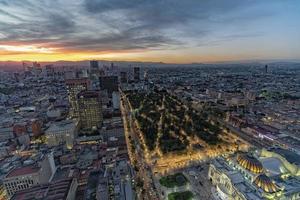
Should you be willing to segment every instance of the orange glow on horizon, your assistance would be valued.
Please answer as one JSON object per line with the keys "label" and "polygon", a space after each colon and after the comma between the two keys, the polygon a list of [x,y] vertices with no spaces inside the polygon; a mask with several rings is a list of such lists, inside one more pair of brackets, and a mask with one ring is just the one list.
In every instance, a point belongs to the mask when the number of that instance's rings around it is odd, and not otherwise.
{"label": "orange glow on horizon", "polygon": [[254,55],[240,54],[234,54],[224,55],[224,52],[217,52],[213,50],[204,52],[196,49],[182,49],[181,51],[163,50],[139,49],[141,50],[119,50],[97,51],[90,51],[68,50],[61,48],[52,47],[30,44],[29,45],[23,44],[0,44],[0,61],[32,61],[43,62],[66,61],[75,61],[94,60],[122,61],[135,62],[133,61],[142,62],[153,62],[176,63],[180,64],[189,63],[206,63],[228,61],[236,61],[246,59],[250,57],[254,59],[265,59]]}
{"label": "orange glow on horizon", "polygon": [[45,54],[35,53],[15,54],[11,54],[5,55],[0,53],[0,61],[31,61],[44,62],[67,61],[73,61],[96,60],[120,61],[137,62],[158,62],[171,63],[186,64],[184,63],[209,62],[230,61],[234,59],[229,59],[225,57],[220,56],[220,57],[213,56],[201,57],[189,56],[191,57],[185,55],[181,56],[177,56],[175,55],[167,57],[156,57],[144,55],[143,56],[137,55],[133,53],[101,53],[97,54],[93,53],[65,53]]}

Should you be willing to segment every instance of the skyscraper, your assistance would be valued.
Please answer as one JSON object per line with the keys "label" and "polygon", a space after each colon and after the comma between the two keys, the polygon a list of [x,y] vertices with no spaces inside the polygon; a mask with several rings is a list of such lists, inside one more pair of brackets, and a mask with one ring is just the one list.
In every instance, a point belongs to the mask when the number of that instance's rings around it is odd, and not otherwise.
{"label": "skyscraper", "polygon": [[134,81],[138,82],[139,80],[140,82],[140,68],[138,67],[134,67]]}
{"label": "skyscraper", "polygon": [[120,82],[123,83],[127,83],[128,81],[127,72],[122,71],[121,73],[120,71]]}
{"label": "skyscraper", "polygon": [[90,61],[90,75],[92,79],[93,81],[93,79],[97,79],[97,77],[99,74],[99,66],[98,61],[92,60],[94,61]]}
{"label": "skyscraper", "polygon": [[268,65],[265,65],[265,73],[268,73]]}
{"label": "skyscraper", "polygon": [[118,76],[100,76],[99,79],[100,89],[103,90],[107,90],[109,96],[111,97],[112,93],[112,92],[117,91],[118,91]]}
{"label": "skyscraper", "polygon": [[77,96],[78,100],[79,116],[81,127],[83,129],[95,130],[96,129],[100,127],[103,121],[102,112],[102,105],[100,96],[99,91],[81,91]]}
{"label": "skyscraper", "polygon": [[66,84],[68,93],[69,100],[71,109],[70,110],[71,117],[78,117],[78,109],[77,98],[77,94],[82,91],[90,89],[90,80],[87,78],[81,78],[79,79],[70,79],[66,80]]}
{"label": "skyscraper", "polygon": [[98,70],[99,68],[99,66],[98,61],[94,60],[90,61],[90,68],[91,72],[93,70]]}

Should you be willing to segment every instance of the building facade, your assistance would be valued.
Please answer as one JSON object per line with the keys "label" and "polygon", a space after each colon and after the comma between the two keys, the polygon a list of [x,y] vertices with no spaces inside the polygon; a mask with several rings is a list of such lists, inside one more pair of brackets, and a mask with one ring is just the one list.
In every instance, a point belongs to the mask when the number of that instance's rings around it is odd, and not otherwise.
{"label": "building facade", "polygon": [[46,142],[48,146],[56,146],[62,144],[66,144],[66,145],[68,149],[72,149],[73,147],[74,142],[77,135],[78,127],[78,123],[77,121],[69,120],[62,120],[64,121],[56,122],[55,122],[52,124],[50,126],[45,132],[46,138]]}
{"label": "building facade", "polygon": [[77,96],[79,92],[86,90],[88,90],[91,86],[90,80],[87,78],[79,78],[77,79],[68,79],[65,81],[66,83],[68,94],[69,101],[70,105],[70,113],[71,117],[78,117],[79,114],[78,111]]}
{"label": "building facade", "polygon": [[102,105],[99,91],[83,91],[78,94],[79,115],[80,123],[82,129],[85,129],[94,130],[100,127],[101,127],[103,121],[102,110]]}
{"label": "building facade", "polygon": [[[295,172],[299,170],[299,166],[291,163],[286,159],[280,155],[274,150],[268,151],[264,149],[253,153],[240,153],[236,155],[228,157],[221,157],[214,160],[210,164],[208,176],[214,186],[213,190],[216,192],[214,194],[216,199],[253,200],[267,199],[282,200],[292,200],[300,198],[300,182],[299,175]],[[300,155],[293,154],[294,157],[298,159]],[[292,152],[289,152],[289,156],[291,156]]]}
{"label": "building facade", "polygon": [[100,76],[99,79],[100,89],[102,90],[106,90],[109,96],[111,97],[112,93],[112,92],[117,91],[118,91],[118,76]]}
{"label": "building facade", "polygon": [[77,179],[75,178],[72,179],[68,178],[70,179],[65,179],[49,183],[48,184],[38,185],[31,188],[26,189],[16,193],[11,199],[14,200],[26,200],[39,199],[48,200],[52,199],[59,200],[75,200],[76,190],[78,186]]}
{"label": "building facade", "polygon": [[138,82],[139,80],[140,82],[140,68],[138,67],[134,67],[134,81]]}
{"label": "building facade", "polygon": [[42,155],[40,161],[37,162],[31,165],[25,166],[11,170],[5,177],[3,181],[4,185],[4,186],[9,197],[10,197],[17,192],[22,190],[27,189],[36,185],[48,183],[54,174],[56,170],[53,155],[54,154],[50,153],[46,155]]}

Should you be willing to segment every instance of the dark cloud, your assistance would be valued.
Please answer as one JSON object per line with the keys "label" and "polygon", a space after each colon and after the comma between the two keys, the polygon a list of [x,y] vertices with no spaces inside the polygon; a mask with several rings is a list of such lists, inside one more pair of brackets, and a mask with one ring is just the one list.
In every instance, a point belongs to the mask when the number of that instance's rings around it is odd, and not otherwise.
{"label": "dark cloud", "polygon": [[[149,49],[172,48],[177,45],[184,47],[185,38],[193,38],[198,40],[216,31],[214,25],[219,23],[226,27],[226,23],[232,24],[236,18],[243,20],[248,20],[250,19],[240,14],[241,10],[254,4],[257,2],[245,0],[244,1],[236,0],[225,1],[209,0],[96,0],[83,0],[80,6],[79,2],[55,0],[50,1],[28,0],[0,0],[0,15],[6,15],[16,21],[15,23],[2,21],[0,20],[0,33],[6,36],[0,40],[0,44],[11,42],[33,43],[60,48],[75,50],[96,50],[100,51],[109,50],[126,50]],[[16,8],[14,13],[11,12],[12,8]],[[239,20],[235,23],[241,23]]]}

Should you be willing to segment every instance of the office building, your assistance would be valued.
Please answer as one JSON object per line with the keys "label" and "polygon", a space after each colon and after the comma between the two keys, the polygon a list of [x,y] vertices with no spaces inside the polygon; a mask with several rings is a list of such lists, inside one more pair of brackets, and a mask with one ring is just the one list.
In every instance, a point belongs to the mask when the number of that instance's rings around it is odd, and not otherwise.
{"label": "office building", "polygon": [[106,90],[109,96],[111,97],[113,91],[118,91],[118,76],[100,76],[99,79],[100,89],[102,90]]}
{"label": "office building", "polygon": [[17,192],[37,185],[44,184],[48,183],[54,174],[56,170],[56,169],[52,153],[50,153],[45,155],[41,154],[38,161],[36,161],[32,164],[23,166],[12,170],[5,176],[3,181],[4,185],[4,186],[9,197],[10,197]]}
{"label": "office building", "polygon": [[100,127],[101,127],[103,121],[102,112],[102,105],[99,91],[83,91],[78,94],[78,96],[79,116],[81,128],[85,129],[94,130]]}
{"label": "office building", "polygon": [[138,82],[139,80],[140,82],[140,67],[134,67],[134,81]]}
{"label": "office building", "polygon": [[112,101],[113,109],[118,110],[120,109],[120,96],[119,92],[113,92],[112,95]]}
{"label": "office building", "polygon": [[62,144],[66,144],[66,145],[68,149],[72,149],[73,147],[74,141],[77,135],[77,130],[78,126],[76,121],[70,120],[62,120],[64,121],[55,122],[51,124],[49,128],[45,131],[46,141],[47,145],[51,147],[52,146],[56,146]]}
{"label": "office building", "polygon": [[89,79],[85,78],[81,78],[79,79],[68,79],[65,81],[66,83],[68,94],[69,101],[70,105],[70,116],[73,117],[78,117],[78,109],[77,98],[77,94],[82,91],[87,90],[90,88],[91,84]]}
{"label": "office building", "polygon": [[123,83],[127,83],[128,81],[128,77],[127,72],[122,71],[121,73],[120,71],[120,82]]}
{"label": "office building", "polygon": [[148,79],[148,72],[146,71],[144,71],[144,81],[146,81],[147,83]]}
{"label": "office building", "polygon": [[98,61],[94,60],[92,61],[90,61],[90,70],[98,70],[99,68],[99,66]]}
{"label": "office building", "polygon": [[90,61],[90,74],[93,80],[93,76],[97,76],[96,77],[100,75],[99,72],[100,72],[99,67],[98,61],[92,60],[94,61]]}

